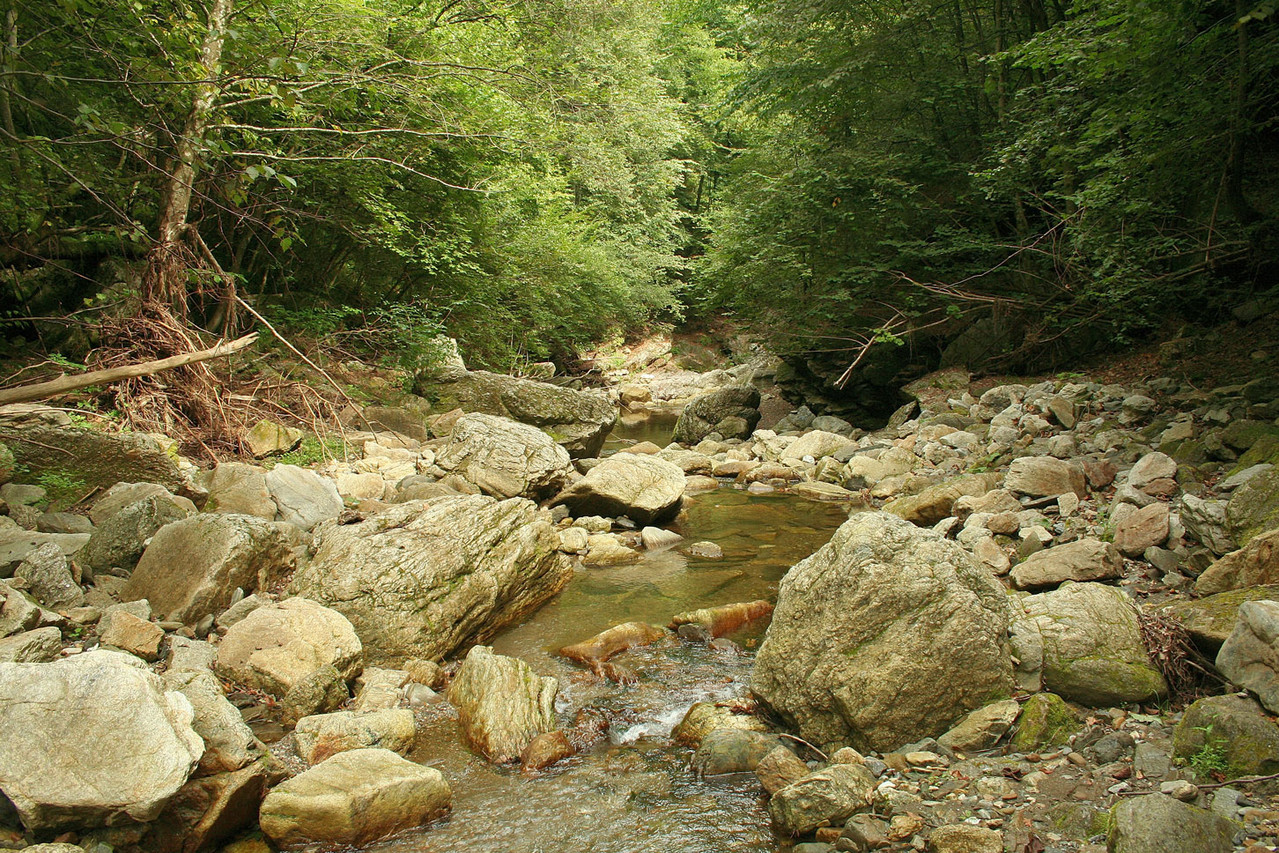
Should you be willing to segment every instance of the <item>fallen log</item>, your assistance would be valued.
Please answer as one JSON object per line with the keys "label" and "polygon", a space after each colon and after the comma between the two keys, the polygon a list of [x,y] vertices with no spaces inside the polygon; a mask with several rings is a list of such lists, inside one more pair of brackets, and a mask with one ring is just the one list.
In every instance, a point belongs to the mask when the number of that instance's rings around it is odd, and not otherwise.
{"label": "fallen log", "polygon": [[58,379],[0,390],[0,405],[35,401],[91,386],[107,384],[127,379],[150,375],[178,367],[229,355],[250,346],[257,338],[256,332],[232,341],[224,341],[207,349],[142,363],[88,372],[71,376],[63,376]]}

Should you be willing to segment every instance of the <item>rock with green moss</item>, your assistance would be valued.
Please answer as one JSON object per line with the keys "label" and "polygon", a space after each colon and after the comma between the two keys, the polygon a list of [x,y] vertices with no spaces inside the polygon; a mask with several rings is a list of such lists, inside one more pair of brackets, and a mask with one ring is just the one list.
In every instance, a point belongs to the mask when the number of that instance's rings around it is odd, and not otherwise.
{"label": "rock with green moss", "polygon": [[1069,741],[1070,736],[1079,730],[1079,722],[1067,703],[1054,693],[1038,693],[1031,697],[1022,708],[1017,729],[1012,740],[1013,750],[1025,753],[1035,752],[1044,747],[1066,745]]}
{"label": "rock with green moss", "polygon": [[1233,840],[1238,825],[1210,811],[1186,804],[1164,794],[1156,793],[1122,800],[1112,808],[1107,850],[1111,853],[1230,853],[1234,848]]}
{"label": "rock with green moss", "polygon": [[1226,507],[1226,516],[1230,532],[1240,547],[1246,546],[1252,539],[1269,530],[1279,527],[1279,468],[1275,468],[1254,477],[1235,491]]}
{"label": "rock with green moss", "polygon": [[756,660],[750,686],[755,695],[813,743],[846,743],[860,749],[887,751],[920,738],[939,735],[972,710],[1008,696],[1012,686],[1011,660],[1007,644],[1007,596],[992,575],[958,544],[885,512],[857,513],[838,530],[826,546],[791,569],[783,578],[772,622]]}
{"label": "rock with green moss", "polygon": [[1279,725],[1266,715],[1258,702],[1251,698],[1230,694],[1200,699],[1188,707],[1174,733],[1173,757],[1186,763],[1202,777],[1209,777],[1213,772],[1223,774],[1228,778],[1279,773]]}
{"label": "rock with green moss", "polygon": [[1026,629],[1038,631],[1043,651],[1042,679],[1044,687],[1070,700],[1096,707],[1104,707],[1120,703],[1146,701],[1167,693],[1167,685],[1162,675],[1150,665],[1141,634],[1136,607],[1121,589],[1097,583],[1067,583],[1056,590],[1024,598],[1019,602],[1026,615]]}
{"label": "rock with green moss", "polygon": [[592,457],[597,455],[617,419],[618,407],[602,394],[562,388],[552,384],[485,372],[449,368],[432,376],[420,375],[415,382],[415,392],[431,401],[438,411],[447,411],[458,408],[464,411],[502,416],[541,428],[549,434],[574,457]]}
{"label": "rock with green moss", "polygon": [[0,442],[0,484],[9,483],[12,479],[14,474],[15,464],[14,454],[9,448],[7,444]]}
{"label": "rock with green moss", "polygon": [[1272,584],[1234,589],[1214,594],[1200,599],[1180,601],[1163,608],[1162,612],[1173,617],[1182,624],[1195,642],[1215,653],[1230,635],[1236,624],[1240,605],[1248,601],[1267,599],[1279,600],[1279,584]]}
{"label": "rock with green moss", "polygon": [[15,439],[10,445],[14,465],[26,472],[24,476],[30,483],[75,483],[73,501],[96,487],[107,489],[116,483],[145,481],[162,485],[174,493],[189,489],[187,477],[180,469],[174,456],[153,437],[139,433],[107,433],[89,429],[41,424],[26,424],[12,429]]}
{"label": "rock with green moss", "polygon": [[1279,529],[1264,532],[1254,537],[1241,549],[1228,553],[1209,566],[1196,581],[1195,590],[1199,595],[1208,596],[1234,589],[1279,583]]}
{"label": "rock with green moss", "polygon": [[1279,465],[1279,434],[1266,434],[1260,438],[1240,456],[1235,465],[1229,473],[1233,475],[1259,464],[1266,464]]}

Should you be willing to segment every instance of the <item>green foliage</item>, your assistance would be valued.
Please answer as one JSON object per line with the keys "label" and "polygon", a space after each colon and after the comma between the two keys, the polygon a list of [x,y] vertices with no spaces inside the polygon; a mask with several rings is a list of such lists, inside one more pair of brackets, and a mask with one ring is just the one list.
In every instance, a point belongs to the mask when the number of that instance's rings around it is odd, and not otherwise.
{"label": "green foliage", "polygon": [[287,464],[305,467],[336,459],[347,459],[347,451],[345,443],[338,436],[326,436],[322,439],[312,434],[306,434],[295,449],[279,456],[272,460],[272,464]]}
{"label": "green foliage", "polygon": [[69,472],[60,470],[47,470],[35,477],[35,483],[46,490],[46,495],[41,502],[42,508],[48,511],[63,511],[85,495],[86,481]]}
{"label": "green foliage", "polygon": [[1202,732],[1204,736],[1204,743],[1189,759],[1189,764],[1200,779],[1209,779],[1226,772],[1229,768],[1229,762],[1224,738],[1218,736],[1214,738],[1212,725],[1197,727],[1196,731]]}

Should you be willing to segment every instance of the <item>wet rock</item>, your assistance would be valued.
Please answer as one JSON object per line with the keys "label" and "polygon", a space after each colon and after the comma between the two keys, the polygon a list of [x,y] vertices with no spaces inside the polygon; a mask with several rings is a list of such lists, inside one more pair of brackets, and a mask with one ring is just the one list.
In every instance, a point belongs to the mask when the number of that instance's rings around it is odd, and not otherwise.
{"label": "wet rock", "polygon": [[287,532],[275,524],[251,516],[211,514],[206,513],[169,524],[155,533],[121,593],[127,599],[147,599],[161,620],[194,624],[203,618],[217,615],[229,606],[237,588],[248,590],[266,588],[283,579],[295,566],[295,558]]}
{"label": "wet rock", "polygon": [[43,606],[57,610],[72,608],[84,605],[84,594],[72,575],[66,556],[58,546],[52,543],[43,543],[30,552],[14,572],[15,577],[25,580],[31,593]]}
{"label": "wet rock", "polygon": [[356,524],[327,524],[317,532],[318,548],[313,559],[293,576],[292,590],[341,611],[355,626],[369,650],[370,662],[397,661],[407,657],[440,658],[474,642],[484,640],[505,625],[520,620],[558,592],[573,574],[571,560],[557,549],[560,540],[554,527],[532,502],[524,499],[497,500],[484,496],[461,496],[398,505]]}
{"label": "wet rock", "polygon": [[164,632],[158,625],[121,610],[107,612],[99,622],[98,631],[101,643],[135,655],[147,661],[156,661],[159,657],[160,645],[164,637]]}
{"label": "wet rock", "polygon": [[266,476],[266,483],[271,496],[278,508],[278,518],[307,531],[311,530],[322,521],[337,518],[343,509],[344,505],[334,482],[306,469],[291,465],[276,465]]}
{"label": "wet rock", "polygon": [[1056,587],[1067,581],[1091,581],[1120,578],[1123,573],[1123,558],[1115,546],[1096,539],[1087,538],[1059,545],[1033,554],[1012,569],[1010,577],[1014,586],[1019,589],[1040,589]]}
{"label": "wet rock", "polygon": [[501,499],[520,496],[536,499],[552,496],[562,488],[573,469],[568,452],[540,429],[502,417],[482,414],[468,414],[460,418],[454,426],[447,445],[437,455],[437,464],[445,470],[459,474],[477,486],[484,493]]}
{"label": "wet rock", "polygon": [[962,476],[928,488],[918,494],[900,497],[884,505],[883,510],[920,526],[930,526],[953,514],[954,505],[960,498],[983,496],[1000,482],[997,474],[981,473]]}
{"label": "wet rock", "polygon": [[1168,539],[1170,518],[1168,505],[1161,502],[1155,502],[1132,513],[1116,525],[1114,540],[1115,547],[1125,556],[1135,559],[1140,557],[1147,549],[1161,545]]}
{"label": "wet rock", "polygon": [[1250,540],[1246,546],[1223,556],[1207,568],[1195,582],[1195,591],[1202,596],[1209,596],[1229,590],[1279,583],[1279,528],[1261,534]]}
{"label": "wet rock", "polygon": [[238,709],[227,699],[217,678],[209,671],[171,671],[165,673],[163,680],[166,689],[179,692],[190,702],[194,713],[192,727],[205,743],[205,750],[199,761],[199,775],[211,775],[239,770],[263,758],[267,751],[243,719]]}
{"label": "wet rock", "polygon": [[1147,796],[1122,799],[1112,808],[1108,848],[1111,853],[1228,853],[1234,849],[1235,824],[1207,810],[1193,807],[1158,792]]}
{"label": "wet rock", "polygon": [[767,726],[760,720],[752,716],[733,713],[731,709],[708,702],[698,702],[693,704],[672,733],[672,737],[678,744],[697,748],[710,733],[721,728],[731,728],[762,732],[767,731]]}
{"label": "wet rock", "polygon": [[736,438],[748,438],[760,419],[759,407],[761,399],[758,391],[749,385],[724,388],[696,398],[685,406],[674,428],[671,441],[689,445],[696,444],[714,432],[727,439]]}
{"label": "wet rock", "polygon": [[732,727],[721,727],[710,732],[703,738],[694,755],[691,764],[696,775],[703,777],[755,771],[762,760],[780,745],[780,740],[774,735]]}
{"label": "wet rock", "polygon": [[824,770],[812,774],[778,791],[769,801],[769,811],[775,830],[784,835],[799,836],[806,834],[823,825],[838,825],[858,811],[868,806],[876,784],[875,779],[865,767],[860,765],[834,765]]}
{"label": "wet rock", "polygon": [[1080,465],[1050,457],[1023,457],[1012,461],[1004,479],[1004,489],[1033,497],[1052,497],[1071,492],[1082,498],[1087,496],[1084,471]]}
{"label": "wet rock", "polygon": [[928,853],[1003,853],[1004,849],[1003,835],[997,831],[982,827],[965,824],[953,824],[936,828],[928,836]]}
{"label": "wet rock", "polygon": [[789,749],[783,746],[778,746],[760,759],[754,771],[766,793],[771,796],[783,788],[808,776],[811,772],[810,767]]}
{"label": "wet rock", "polygon": [[672,531],[650,526],[641,529],[641,541],[645,550],[652,551],[673,547],[683,542],[683,537]]}
{"label": "wet rock", "polygon": [[189,780],[169,802],[165,809],[149,829],[145,849],[150,853],[191,853],[206,849],[256,823],[260,804],[275,773],[269,759],[261,759],[242,769]]}
{"label": "wet rock", "polygon": [[567,505],[575,515],[627,516],[637,523],[645,525],[659,523],[671,517],[678,511],[685,486],[684,473],[678,466],[656,457],[624,453],[618,453],[597,464],[581,479],[555,497],[554,503]]}
{"label": "wet rock", "polygon": [[690,624],[702,625],[712,637],[719,637],[737,630],[747,624],[771,615],[775,606],[765,600],[757,600],[718,606],[680,613],[674,616],[668,626],[672,630],[678,630],[680,626]]}
{"label": "wet rock", "polygon": [[1273,713],[1279,712],[1279,602],[1271,600],[1256,600],[1242,603],[1239,608],[1237,624],[1217,655],[1216,668],[1230,681],[1256,695],[1264,706]]}
{"label": "wet rock", "polygon": [[959,723],[937,739],[940,745],[954,751],[965,752],[992,748],[1009,732],[1021,712],[1021,705],[1015,700],[1010,699],[988,705],[972,712]]}
{"label": "wet rock", "polygon": [[452,806],[452,790],[438,770],[415,764],[386,749],[359,749],[338,754],[274,788],[262,802],[259,823],[264,833],[279,847],[315,843],[338,846],[361,846],[401,831],[423,826],[446,814]]}
{"label": "wet rock", "polygon": [[249,515],[268,520],[275,520],[279,510],[267,486],[266,471],[260,467],[236,462],[221,462],[212,470],[198,474],[198,481],[209,493],[203,508],[205,512]]}
{"label": "wet rock", "polygon": [[1173,756],[1186,762],[1202,759],[1206,751],[1218,756],[1219,768],[1230,778],[1271,774],[1279,771],[1279,729],[1254,699],[1231,694],[1200,699],[1188,707],[1174,732]]}
{"label": "wet rock", "polygon": [[306,598],[291,598],[279,603],[260,607],[229,629],[219,645],[216,671],[223,677],[240,684],[262,690],[278,698],[283,697],[308,677],[327,666],[333,666],[347,683],[356,677],[363,668],[363,651],[361,643],[350,623],[339,613]]}
{"label": "wet rock", "polygon": [[418,731],[413,712],[405,709],[386,709],[361,713],[341,712],[303,717],[295,725],[294,736],[299,756],[309,764],[317,764],[338,753],[356,749],[375,748],[385,749],[405,755],[412,749]]}
{"label": "wet rock", "polygon": [[558,685],[556,679],[539,677],[522,660],[494,654],[489,647],[476,646],[471,649],[449,688],[449,700],[458,709],[460,725],[467,742],[492,762],[502,764],[516,761],[535,736],[555,730],[554,703]]}
{"label": "wet rock", "polygon": [[105,572],[114,569],[127,573],[132,572],[154,534],[161,528],[173,522],[188,518],[193,512],[175,504],[168,495],[149,497],[124,507],[104,521],[94,530],[82,554],[83,559],[94,571]]}
{"label": "wet rock", "polygon": [[956,719],[1012,688],[1008,648],[1006,596],[991,574],[955,543],[887,513],[866,512],[854,515],[821,550],[792,568],[783,579],[773,620],[757,658],[751,681],[752,692],[814,743],[845,742],[859,748],[886,750],[928,734],[941,734]]}
{"label": "wet rock", "polygon": [[0,662],[9,663],[45,663],[53,661],[59,657],[62,647],[61,631],[55,627],[45,627],[17,634],[0,640]]}
{"label": "wet rock", "polygon": [[31,831],[94,827],[124,819],[143,821],[153,820],[192,773],[205,746],[191,726],[191,704],[179,694],[165,692],[159,679],[134,658],[117,652],[93,651],[48,664],[0,664],[0,789],[16,808],[24,826]]}
{"label": "wet rock", "polygon": [[576,754],[577,750],[563,731],[558,730],[537,735],[521,753],[520,762],[523,769],[527,771],[537,771],[553,765]]}
{"label": "wet rock", "polygon": [[641,558],[640,552],[623,544],[619,537],[606,533],[590,535],[587,541],[587,553],[582,559],[582,565],[586,567],[596,567],[622,565],[638,562]]}
{"label": "wet rock", "polygon": [[660,627],[640,622],[628,622],[608,629],[585,641],[561,648],[558,654],[587,666],[598,674],[603,674],[602,665],[610,658],[629,649],[646,646],[670,637],[668,632]]}

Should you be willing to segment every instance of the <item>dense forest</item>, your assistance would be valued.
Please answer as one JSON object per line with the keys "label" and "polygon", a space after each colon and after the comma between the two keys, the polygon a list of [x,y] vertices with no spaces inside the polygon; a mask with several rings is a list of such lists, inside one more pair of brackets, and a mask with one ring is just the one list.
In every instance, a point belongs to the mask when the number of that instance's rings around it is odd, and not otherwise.
{"label": "dense forest", "polygon": [[1186,320],[1207,321],[1273,288],[1279,268],[1279,26],[1274,3],[1257,0],[473,0],[52,0],[4,6],[0,50],[0,302],[8,344],[81,357],[93,346],[136,341],[141,316],[228,335],[254,324],[249,308],[295,334],[363,341],[414,367],[441,330],[463,341],[469,362],[505,369],[522,360],[569,362],[586,347],[657,324],[732,313],[782,353],[804,353],[839,370],[875,351],[909,350],[926,358],[1015,370],[1138,339]]}

